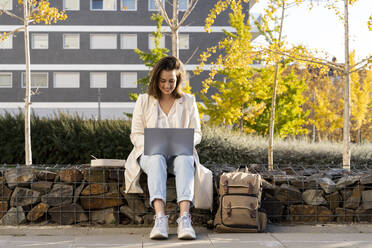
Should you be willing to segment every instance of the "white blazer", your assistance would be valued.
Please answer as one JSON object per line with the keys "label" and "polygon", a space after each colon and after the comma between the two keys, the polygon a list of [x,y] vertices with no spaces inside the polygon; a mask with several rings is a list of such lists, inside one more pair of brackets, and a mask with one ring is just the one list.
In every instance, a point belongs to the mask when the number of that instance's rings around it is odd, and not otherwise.
{"label": "white blazer", "polygon": [[[126,188],[125,193],[144,193],[139,183],[139,181],[141,170],[137,160],[144,153],[144,128],[155,128],[158,116],[157,100],[153,97],[146,94],[141,94],[137,99],[133,113],[130,139],[134,146],[133,150],[129,155],[125,164],[125,184]],[[198,155],[195,147],[194,147],[193,154],[195,165],[194,188],[194,204],[196,208],[211,209],[213,202],[213,179],[212,172],[200,164]],[[196,145],[200,143],[202,134],[201,130],[199,114],[194,96],[185,93],[182,97],[176,100],[176,119],[175,128],[194,128],[194,146]]]}

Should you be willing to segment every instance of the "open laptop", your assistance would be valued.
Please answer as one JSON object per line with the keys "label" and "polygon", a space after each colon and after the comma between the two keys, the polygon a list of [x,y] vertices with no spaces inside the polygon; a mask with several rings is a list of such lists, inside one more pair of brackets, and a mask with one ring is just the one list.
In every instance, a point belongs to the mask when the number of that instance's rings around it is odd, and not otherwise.
{"label": "open laptop", "polygon": [[193,155],[194,129],[192,128],[144,128],[144,155],[148,155],[161,154],[165,156],[188,155]]}

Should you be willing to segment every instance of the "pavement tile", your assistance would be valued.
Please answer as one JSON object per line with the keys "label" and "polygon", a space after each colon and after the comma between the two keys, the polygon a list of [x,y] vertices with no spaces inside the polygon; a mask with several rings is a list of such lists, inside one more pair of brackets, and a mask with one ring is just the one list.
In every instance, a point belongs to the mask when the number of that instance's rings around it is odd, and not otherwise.
{"label": "pavement tile", "polygon": [[122,234],[120,235],[92,235],[82,236],[76,237],[74,243],[72,247],[75,248],[135,248],[142,247],[142,242],[143,234]]}
{"label": "pavement tile", "polygon": [[10,247],[7,245],[8,241],[13,237],[9,235],[10,236],[6,235],[0,235],[0,246],[1,248],[4,247]]}
{"label": "pavement tile", "polygon": [[50,247],[57,248],[71,248],[73,244],[74,238],[75,237],[69,236],[13,236],[6,243],[7,247],[16,248],[52,248]]}
{"label": "pavement tile", "polygon": [[145,234],[143,241],[143,247],[160,248],[170,248],[177,247],[188,248],[186,247],[195,248],[211,248],[213,247],[211,243],[207,234],[205,233],[197,233],[197,239],[195,240],[179,240],[176,234],[174,232],[169,234],[168,239],[164,240],[152,240],[147,236],[150,234]]}
{"label": "pavement tile", "polygon": [[232,248],[239,247],[239,248],[243,247],[266,248],[268,247],[273,248],[285,248],[282,244],[268,233],[222,233],[209,234],[208,236],[212,242],[213,247],[217,248],[222,247],[227,247]]}

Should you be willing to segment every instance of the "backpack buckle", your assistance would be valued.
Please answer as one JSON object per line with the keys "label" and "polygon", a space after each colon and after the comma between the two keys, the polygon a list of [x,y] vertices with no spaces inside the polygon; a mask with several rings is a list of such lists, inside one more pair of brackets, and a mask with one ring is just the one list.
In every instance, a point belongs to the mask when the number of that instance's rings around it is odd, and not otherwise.
{"label": "backpack buckle", "polygon": [[224,193],[227,194],[228,194],[228,182],[226,179],[223,184]]}

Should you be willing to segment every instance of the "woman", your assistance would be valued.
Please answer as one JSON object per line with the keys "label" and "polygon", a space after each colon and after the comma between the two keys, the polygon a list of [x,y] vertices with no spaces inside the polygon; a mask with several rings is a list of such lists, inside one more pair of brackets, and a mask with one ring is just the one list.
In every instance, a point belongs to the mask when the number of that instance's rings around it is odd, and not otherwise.
{"label": "woman", "polygon": [[[130,137],[134,147],[126,162],[125,180],[127,193],[142,193],[139,183],[140,168],[147,174],[150,197],[150,204],[155,210],[155,224],[150,234],[150,238],[155,239],[164,239],[168,237],[168,216],[165,215],[167,171],[174,174],[176,178],[177,200],[180,211],[180,216],[177,220],[178,226],[177,232],[180,239],[196,239],[195,232],[191,224],[191,218],[189,210],[194,200],[194,176],[195,168],[198,170],[196,174],[199,181],[200,175],[199,171],[208,170],[201,166],[195,148],[192,156],[182,155],[171,157],[165,157],[162,155],[143,155],[144,147],[144,128],[194,128],[194,146],[200,143],[201,137],[200,121],[197,107],[194,96],[186,94],[181,91],[181,83],[183,82],[185,73],[183,69],[183,65],[181,61],[175,57],[169,56],[163,58],[157,62],[152,71],[148,88],[148,93],[139,96],[136,102],[133,114],[131,133]],[[195,182],[196,187],[200,184]]]}

